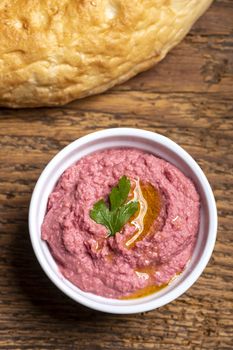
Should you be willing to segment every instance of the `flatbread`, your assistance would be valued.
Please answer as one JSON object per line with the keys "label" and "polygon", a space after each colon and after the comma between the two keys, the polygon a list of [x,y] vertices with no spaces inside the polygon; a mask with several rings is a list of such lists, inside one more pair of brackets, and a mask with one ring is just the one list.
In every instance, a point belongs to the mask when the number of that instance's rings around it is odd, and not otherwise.
{"label": "flatbread", "polygon": [[140,72],[147,69],[164,58],[168,51],[183,39],[193,24],[211,4],[212,0],[64,0],[0,0],[0,105],[11,107],[28,107],[62,105],[75,99],[105,91],[115,85],[123,82]]}

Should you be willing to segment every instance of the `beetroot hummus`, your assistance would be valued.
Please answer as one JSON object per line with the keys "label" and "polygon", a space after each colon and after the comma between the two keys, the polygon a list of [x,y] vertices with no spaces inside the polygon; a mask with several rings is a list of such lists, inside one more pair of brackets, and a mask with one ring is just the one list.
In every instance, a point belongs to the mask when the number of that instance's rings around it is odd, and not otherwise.
{"label": "beetroot hummus", "polygon": [[[42,226],[42,239],[48,243],[51,252],[62,274],[71,282],[82,290],[106,297],[115,298],[127,297],[147,288],[164,286],[183,270],[191,256],[195,244],[199,223],[199,196],[193,183],[180,171],[176,167],[164,160],[134,148],[123,148],[100,151],[83,158],[64,172],[49,197],[47,211]],[[138,229],[132,222],[127,222],[121,231],[116,233],[114,237],[107,237],[107,231],[106,227],[93,221],[90,217],[90,211],[95,203],[102,198],[106,201],[110,191],[124,174],[129,178],[133,188],[135,181],[139,179],[142,186],[149,184],[149,192],[157,191],[160,199],[160,205],[152,202],[157,198],[149,195],[151,218],[154,210],[160,210],[150,225],[146,225],[147,231],[130,245],[126,242],[131,242]]]}

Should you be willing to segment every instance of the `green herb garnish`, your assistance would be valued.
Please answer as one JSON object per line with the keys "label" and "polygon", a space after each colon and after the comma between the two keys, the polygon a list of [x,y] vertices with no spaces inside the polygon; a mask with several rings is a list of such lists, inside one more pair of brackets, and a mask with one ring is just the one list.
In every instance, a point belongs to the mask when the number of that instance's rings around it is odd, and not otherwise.
{"label": "green herb garnish", "polygon": [[113,236],[122,229],[122,228],[135,213],[138,209],[139,205],[138,201],[130,201],[126,203],[130,189],[130,180],[124,175],[119,181],[117,186],[112,189],[109,196],[110,208],[107,205],[103,199],[102,199],[95,203],[90,213],[90,218],[96,222],[96,223],[104,225],[109,231],[107,236]]}

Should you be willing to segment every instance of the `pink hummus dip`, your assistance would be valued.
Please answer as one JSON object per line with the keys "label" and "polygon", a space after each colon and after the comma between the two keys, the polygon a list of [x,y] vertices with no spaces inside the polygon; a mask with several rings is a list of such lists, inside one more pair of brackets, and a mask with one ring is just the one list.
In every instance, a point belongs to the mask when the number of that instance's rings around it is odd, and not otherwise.
{"label": "pink hummus dip", "polygon": [[[193,183],[180,171],[176,167],[164,160],[134,148],[111,149],[97,152],[83,158],[64,172],[49,197],[47,211],[42,226],[42,239],[48,243],[51,252],[65,278],[84,291],[111,298],[127,297],[150,286],[164,286],[184,269],[192,254],[196,239],[199,223],[199,196]],[[90,218],[90,211],[95,203],[102,198],[106,199],[112,189],[123,175],[127,176],[133,184],[134,179],[139,178],[141,183],[149,183],[157,190],[161,198],[161,209],[159,215],[152,224],[147,234],[132,247],[128,248],[125,244],[132,236],[137,228],[130,223],[125,224],[122,230],[113,237],[107,237],[107,229]]]}

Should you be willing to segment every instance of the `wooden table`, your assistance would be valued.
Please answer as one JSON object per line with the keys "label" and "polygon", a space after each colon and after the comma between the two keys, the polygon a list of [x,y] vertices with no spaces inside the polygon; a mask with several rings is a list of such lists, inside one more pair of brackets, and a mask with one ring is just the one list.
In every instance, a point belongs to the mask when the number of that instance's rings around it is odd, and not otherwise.
{"label": "wooden table", "polygon": [[[163,349],[173,350],[201,349],[216,350],[233,348],[232,327],[232,237],[233,192],[232,185],[233,145],[233,2],[229,0],[215,1],[208,12],[198,22],[183,42],[171,52],[163,62],[146,72],[104,94],[77,101],[63,107],[22,110],[0,109],[0,189],[1,210],[0,224],[0,349],[76,349],[80,350]],[[119,126],[144,128],[164,134],[180,144],[196,159],[206,174],[213,188],[217,202],[219,218],[218,240],[213,256],[204,273],[190,290],[174,302],[157,310],[145,314],[121,316],[99,313],[80,306],[61,293],[48,279],[38,264],[31,247],[28,231],[27,220],[30,197],[37,178],[48,161],[64,146],[73,140],[95,130]]]}

